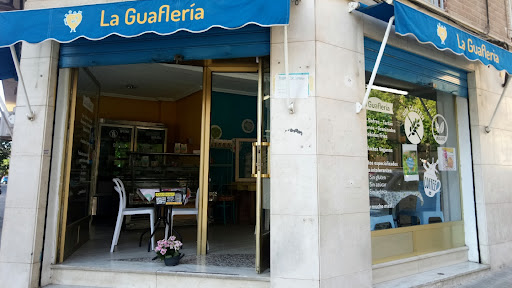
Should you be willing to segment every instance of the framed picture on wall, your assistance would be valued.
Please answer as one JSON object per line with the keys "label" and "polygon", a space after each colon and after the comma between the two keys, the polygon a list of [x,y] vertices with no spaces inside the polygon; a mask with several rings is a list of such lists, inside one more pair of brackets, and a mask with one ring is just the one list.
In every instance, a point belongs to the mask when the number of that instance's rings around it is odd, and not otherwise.
{"label": "framed picture on wall", "polygon": [[252,172],[252,169],[255,164],[256,159],[254,159],[255,155],[253,155],[253,148],[252,150],[253,143],[257,141],[257,139],[249,138],[237,138],[235,142],[235,182],[253,182],[256,180],[251,176]]}

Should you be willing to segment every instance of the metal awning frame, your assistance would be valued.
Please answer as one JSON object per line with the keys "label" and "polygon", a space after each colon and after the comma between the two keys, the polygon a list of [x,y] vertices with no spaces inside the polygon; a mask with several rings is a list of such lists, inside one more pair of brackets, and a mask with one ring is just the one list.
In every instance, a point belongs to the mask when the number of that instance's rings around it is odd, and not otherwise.
{"label": "metal awning frame", "polygon": [[[373,86],[382,58],[389,36],[395,17],[393,15],[388,21],[388,22],[382,43],[381,44],[375,64],[368,84],[367,83],[365,95],[362,103],[358,102],[356,104],[356,114],[360,113],[364,107],[366,107],[368,100],[370,94],[373,88]],[[349,13],[362,6],[362,4],[358,2],[349,2]],[[386,1],[390,4],[393,1]]]}
{"label": "metal awning frame", "polygon": [[[362,103],[358,102],[356,104],[356,113],[360,113],[364,107],[366,107],[369,96],[373,88],[374,81],[378,71],[379,67],[389,36],[395,17],[393,15],[388,21],[387,27],[384,35],[372,73],[369,82],[366,87],[365,95]],[[491,133],[491,126],[501,103],[509,86],[509,85],[512,80],[507,78],[502,93],[494,111],[489,123],[485,128],[485,133]],[[350,2],[348,6],[348,12],[350,13],[355,10],[359,8],[364,8],[367,6],[358,2]],[[393,0],[387,0],[387,4],[392,4]],[[505,71],[505,73],[509,73]]]}
{"label": "metal awning frame", "polygon": [[[31,106],[28,96],[24,79],[21,72],[19,60],[14,45],[9,46],[11,53],[12,57],[15,67],[19,82],[20,82],[24,93],[27,104],[29,111],[30,112],[26,114],[28,120],[33,121],[35,118],[35,114]],[[11,134],[12,136],[12,132],[11,130]]]}

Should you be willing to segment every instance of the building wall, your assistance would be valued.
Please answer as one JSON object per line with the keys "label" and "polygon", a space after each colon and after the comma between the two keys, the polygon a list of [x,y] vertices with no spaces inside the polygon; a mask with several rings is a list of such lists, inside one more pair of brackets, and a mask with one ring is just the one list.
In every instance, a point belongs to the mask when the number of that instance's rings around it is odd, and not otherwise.
{"label": "building wall", "polygon": [[[1,246],[0,247],[0,279],[13,287],[37,287],[41,262],[45,221],[52,142],[53,123],[55,104],[55,95],[57,80],[58,44],[48,41],[42,44],[33,45],[25,44],[21,58],[21,67],[26,85],[27,92],[36,118],[32,122],[27,118],[28,108],[23,89],[18,89],[17,108],[10,164],[10,176],[5,207]],[[20,248],[20,238],[25,242]]]}
{"label": "building wall", "polygon": [[[272,177],[271,188],[272,240],[272,260],[271,286],[276,287],[371,287],[372,276],[369,220],[365,113],[355,114],[355,103],[361,101],[364,94],[364,75],[363,34],[380,40],[383,34],[383,25],[376,20],[363,18],[360,14],[347,14],[347,0],[325,0],[321,1],[302,1],[297,5],[292,4],[289,31],[290,72],[310,72],[314,85],[312,94],[306,99],[271,99],[272,107],[271,161]],[[25,45],[22,57],[22,64],[36,116],[35,122],[28,121],[23,113],[17,113],[13,145],[11,173],[0,252],[0,278],[17,287],[36,287],[39,269],[49,172],[50,152],[57,71],[58,46],[50,42],[36,45]],[[469,97],[474,172],[481,259],[495,268],[512,265],[512,258],[509,252],[512,248],[512,194],[508,192],[512,157],[512,132],[510,127],[512,111],[512,96],[508,92],[498,111],[491,133],[485,133],[484,128],[488,123],[502,91],[500,74],[493,68],[471,63],[448,52],[440,52],[427,45],[420,45],[411,37],[392,37],[391,43],[400,48],[474,72]],[[283,27],[272,28],[271,61],[271,75],[284,72]],[[27,9],[72,5],[64,0],[27,0]],[[72,2],[76,5],[115,1],[96,1],[83,0]],[[22,97],[18,97],[18,112],[27,108]],[[27,250],[19,250],[19,239],[26,239]],[[288,111],[290,101],[294,102],[295,112],[291,115]],[[31,184],[25,179],[39,179]],[[38,199],[28,203],[25,199]]]}
{"label": "building wall", "polygon": [[[347,11],[347,1],[302,1],[296,6],[292,0],[290,24],[288,30],[289,50],[289,71],[293,73],[308,72],[314,80],[314,90],[307,99],[277,99],[271,94],[271,172],[271,283],[272,287],[372,287],[367,159],[365,113],[355,114],[355,104],[364,93],[364,66],[362,22],[359,16],[349,15]],[[284,62],[283,27],[272,28],[271,63],[271,75],[285,72]],[[290,102],[294,103],[295,112],[291,115],[288,109]],[[310,251],[303,254],[297,251]]]}
{"label": "building wall", "polygon": [[503,90],[502,85],[503,81],[495,69],[479,66],[476,72],[478,80],[470,99],[472,143],[473,147],[476,205],[478,220],[481,262],[491,264],[492,268],[499,268],[512,265],[512,258],[510,254],[512,247],[512,221],[511,217],[512,205],[512,196],[509,188],[512,184],[511,176],[512,170],[512,129],[510,125],[512,121],[512,91],[508,90],[497,111],[490,133],[485,133],[485,127],[489,124]]}
{"label": "building wall", "polygon": [[[509,23],[508,0],[444,0],[446,14],[450,17],[468,24],[475,28],[476,32],[482,33],[482,36],[492,38],[511,43],[508,31]],[[423,0],[412,0],[412,2],[418,2]],[[489,20],[487,17],[489,14]],[[489,7],[487,8],[487,3]]]}

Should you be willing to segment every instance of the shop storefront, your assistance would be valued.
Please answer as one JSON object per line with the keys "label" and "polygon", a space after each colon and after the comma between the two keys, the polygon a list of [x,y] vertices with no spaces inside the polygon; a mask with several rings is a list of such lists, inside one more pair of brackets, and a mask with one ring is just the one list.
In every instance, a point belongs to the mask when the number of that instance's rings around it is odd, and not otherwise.
{"label": "shop storefront", "polygon": [[[365,287],[454,265],[469,264],[461,275],[509,264],[512,260],[499,257],[512,241],[486,219],[502,215],[508,206],[486,186],[505,188],[506,183],[488,179],[490,165],[496,173],[504,173],[508,162],[496,154],[509,152],[507,116],[491,120],[508,79],[500,71],[509,71],[510,52],[454,27],[407,1],[371,5],[342,1],[247,1],[243,3],[184,1],[174,4],[164,1],[132,1],[126,2],[26,11],[0,14],[0,20],[21,23],[29,16],[35,19],[22,28],[11,26],[0,34],[2,49],[23,40],[34,44],[22,43],[21,68],[26,88],[19,91],[15,135],[9,189],[28,191],[9,199],[6,231],[21,223],[29,223],[24,236],[34,240],[33,251],[20,260],[11,252],[16,241],[2,236],[0,271],[8,271],[7,264],[18,263],[26,272],[24,277],[0,274],[30,286],[50,284],[113,286],[142,283],[182,285],[199,282],[212,287]],[[123,180],[128,208],[152,207],[144,191],[175,186],[185,188],[190,214],[171,220],[185,243],[183,263],[171,269],[151,260],[155,252],[149,252],[148,216],[128,216],[119,232],[115,230],[119,201],[112,178]],[[438,270],[438,277],[456,277],[448,271]],[[25,218],[15,216],[19,207],[27,210]],[[164,236],[161,222],[156,241]],[[27,178],[40,179],[35,183],[25,183]],[[38,203],[23,202],[28,196]]]}
{"label": "shop storefront", "polygon": [[[359,3],[351,4],[363,13],[386,23],[385,31],[376,32],[365,29],[364,47],[366,79],[366,94],[362,105],[357,104],[357,112],[366,107],[371,235],[373,274],[373,282],[378,283],[397,278],[396,269],[406,264],[409,269],[399,272],[401,276],[410,275],[460,261],[480,262],[479,240],[476,229],[475,194],[473,183],[473,148],[470,138],[470,99],[475,96],[471,86],[475,75],[464,61],[447,61],[438,54],[446,50],[474,61],[480,61],[491,69],[510,71],[506,60],[511,56],[509,52],[400,2],[394,2],[393,6],[383,3],[369,6]],[[506,73],[496,73],[506,86],[507,80],[501,76]],[[439,49],[422,50],[421,44]],[[392,36],[392,30],[401,37]]]}
{"label": "shop storefront", "polygon": [[[270,27],[287,25],[290,5],[284,0],[274,4],[267,1],[226,4],[193,1],[171,5],[161,1],[141,1],[26,11],[3,16],[6,23],[28,18],[35,19],[24,30],[33,30],[10,39],[11,31],[3,31],[2,39],[13,44],[21,40],[33,43],[47,41],[40,45],[61,43],[55,55],[58,68],[49,77],[58,79],[55,107],[51,155],[52,166],[49,201],[55,204],[48,232],[51,236],[47,243],[52,251],[47,254],[52,263],[76,264],[87,260],[87,255],[98,253],[104,255],[85,265],[110,265],[116,261],[144,265],[141,259],[154,260],[154,238],[164,238],[164,231],[156,230],[154,237],[142,232],[149,227],[167,226],[175,236],[186,244],[182,259],[185,271],[239,275],[263,273],[262,279],[269,279],[270,237],[268,150],[270,136],[269,107],[270,83],[269,79]],[[148,217],[156,202],[153,190],[164,191],[169,189],[184,189],[182,204],[172,209],[155,207],[153,216]],[[36,121],[41,115],[30,107],[27,120]],[[10,53],[8,46],[1,51]]]}

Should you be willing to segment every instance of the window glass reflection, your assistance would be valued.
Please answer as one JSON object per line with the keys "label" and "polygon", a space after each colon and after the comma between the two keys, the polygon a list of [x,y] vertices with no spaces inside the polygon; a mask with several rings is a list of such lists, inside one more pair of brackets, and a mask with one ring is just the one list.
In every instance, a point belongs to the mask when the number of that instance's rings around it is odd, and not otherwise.
{"label": "window glass reflection", "polygon": [[457,137],[456,117],[454,96],[432,89],[406,95],[396,94],[372,89],[367,108],[367,131],[371,229],[376,230],[451,221],[461,221],[461,216]]}

